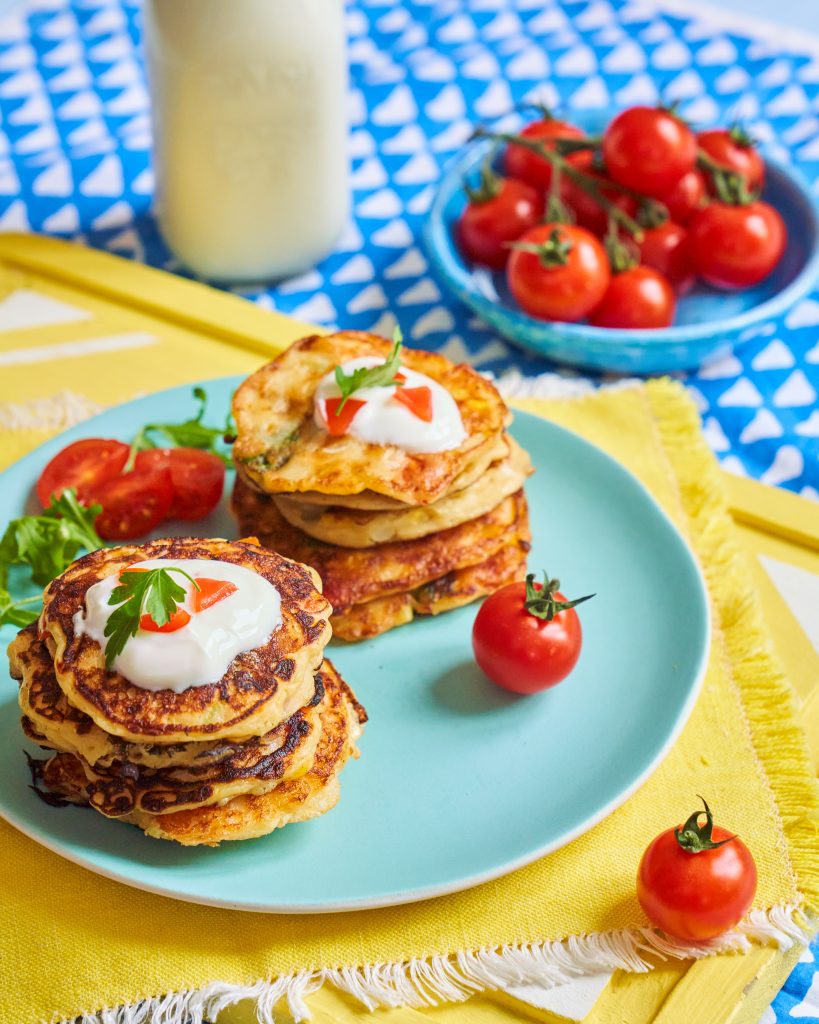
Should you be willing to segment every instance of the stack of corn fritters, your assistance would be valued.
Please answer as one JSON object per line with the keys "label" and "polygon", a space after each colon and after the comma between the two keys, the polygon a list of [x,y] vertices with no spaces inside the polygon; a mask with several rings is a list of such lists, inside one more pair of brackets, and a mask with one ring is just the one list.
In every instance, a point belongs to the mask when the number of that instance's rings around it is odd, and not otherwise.
{"label": "stack of corn fritters", "polygon": [[366,357],[388,358],[392,346],[385,339],[359,331],[304,338],[251,376],[237,391],[232,407],[238,431],[234,452],[238,472],[232,506],[242,532],[255,534],[264,545],[317,569],[333,609],[333,635],[351,641],[371,637],[411,620],[415,614],[435,614],[465,604],[523,576],[530,538],[523,483],[532,470],[528,456],[506,432],[511,414],[493,385],[466,365],[455,365],[441,355],[404,348],[400,364],[430,377],[448,391],[457,404],[466,436],[458,448],[430,453],[411,453],[397,446],[368,444],[348,434],[335,438],[314,422],[314,391],[322,378],[346,361]]}
{"label": "stack of corn fritters", "polygon": [[[330,637],[329,607],[314,571],[251,543],[176,538],[96,551],[75,562],[47,587],[41,621],[21,631],[8,649],[12,675],[19,680],[23,730],[31,740],[55,753],[48,760],[32,763],[36,783],[49,799],[89,805],[103,815],[137,825],[151,836],[193,845],[256,837],[289,823],[313,818],[334,807],[339,795],[339,774],[348,757],[357,755],[355,744],[367,715],[323,652]],[[143,689],[106,667],[103,647],[74,626],[89,586],[138,562],[158,559],[214,559],[243,566],[265,577],[281,595],[282,624],[261,646],[236,656],[218,683],[194,686],[182,691]]]}

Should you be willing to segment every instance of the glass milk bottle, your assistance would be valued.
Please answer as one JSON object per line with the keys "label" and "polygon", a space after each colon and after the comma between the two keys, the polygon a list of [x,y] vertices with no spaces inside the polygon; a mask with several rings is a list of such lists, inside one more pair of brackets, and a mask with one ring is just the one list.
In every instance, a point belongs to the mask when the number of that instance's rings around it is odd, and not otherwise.
{"label": "glass milk bottle", "polygon": [[154,155],[159,223],[166,240],[180,260],[197,274],[223,281],[263,281],[306,270],[330,250],[347,218],[346,99],[347,71],[342,0],[144,0],[145,46],[154,118]]}

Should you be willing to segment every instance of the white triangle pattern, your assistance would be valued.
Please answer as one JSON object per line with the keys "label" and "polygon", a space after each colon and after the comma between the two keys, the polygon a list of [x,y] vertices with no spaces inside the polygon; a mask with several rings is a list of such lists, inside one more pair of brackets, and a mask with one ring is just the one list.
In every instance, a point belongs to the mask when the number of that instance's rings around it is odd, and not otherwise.
{"label": "white triangle pattern", "polygon": [[[463,145],[477,120],[515,126],[508,112],[525,99],[539,98],[562,111],[655,102],[660,97],[680,100],[685,115],[706,123],[742,115],[757,136],[800,162],[806,178],[819,181],[819,61],[779,50],[773,37],[760,43],[736,31],[716,30],[707,13],[660,15],[651,0],[509,0],[422,0],[409,6],[376,0],[349,0],[345,14],[350,41],[349,148],[354,214],[329,257],[312,272],[252,294],[255,302],[322,323],[390,331],[398,312],[406,335],[417,343],[494,370],[517,366],[525,373],[542,372],[542,361],[522,358],[442,290],[420,246],[420,226],[431,204],[443,164]],[[142,60],[134,45],[138,4],[123,0],[36,0],[37,22],[19,14],[0,16],[0,98],[4,117],[0,143],[0,228],[39,230],[77,236],[158,265],[176,267],[148,213],[155,182],[149,163],[150,123]],[[819,388],[819,296],[807,296],[783,318],[747,332],[747,345],[686,380],[704,420],[706,437],[730,468],[779,481],[799,491],[819,490],[819,446],[816,405]],[[784,468],[773,456],[789,444],[803,453],[802,475],[789,476],[798,466],[792,454]]]}

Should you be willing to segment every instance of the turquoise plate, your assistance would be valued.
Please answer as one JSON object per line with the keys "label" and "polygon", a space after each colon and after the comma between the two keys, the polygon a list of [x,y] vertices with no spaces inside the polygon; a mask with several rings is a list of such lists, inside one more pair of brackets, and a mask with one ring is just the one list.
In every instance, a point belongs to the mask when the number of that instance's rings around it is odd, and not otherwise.
{"label": "turquoise plate", "polygon": [[[541,419],[518,413],[511,431],[532,456],[537,471],[527,484],[534,541],[529,565],[561,575],[569,594],[597,593],[581,610],[585,641],[578,667],[564,684],[534,697],[516,697],[491,685],[472,662],[470,634],[476,606],[413,623],[358,646],[333,643],[329,653],[369,711],[370,720],[361,741],[361,758],[344,769],[340,804],[324,817],[259,839],[212,848],[186,848],[145,837],[141,832],[81,808],[49,808],[31,790],[23,750],[29,748],[20,731],[14,681],[0,668],[0,814],[21,831],[71,861],[135,887],[194,902],[254,911],[311,913],[395,905],[460,890],[510,872],[571,841],[614,810],[649,776],[669,749],[692,709],[706,664],[709,633],[708,603],[696,562],[678,532],[642,486],[616,462],[575,435]],[[69,441],[94,435],[129,440],[143,423],[184,417],[195,410],[187,387],[152,395],[108,411],[55,438],[5,471],[0,482],[0,526],[23,511],[42,465]],[[225,507],[208,520],[193,524],[200,535],[236,536]],[[238,378],[207,382],[212,412],[227,406]],[[0,642],[7,643],[14,633],[3,627]]]}

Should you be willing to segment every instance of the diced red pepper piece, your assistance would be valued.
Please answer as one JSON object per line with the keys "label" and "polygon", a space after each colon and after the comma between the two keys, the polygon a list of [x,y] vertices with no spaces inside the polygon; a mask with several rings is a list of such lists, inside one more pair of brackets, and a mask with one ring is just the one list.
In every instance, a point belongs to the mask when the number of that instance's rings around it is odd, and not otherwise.
{"label": "diced red pepper piece", "polygon": [[395,389],[394,399],[404,405],[418,418],[426,422],[431,422],[433,417],[432,393],[429,387],[423,386],[414,388],[399,387]]}
{"label": "diced red pepper piece", "polygon": [[158,626],[149,613],[143,614],[140,618],[140,629],[147,632],[163,633],[163,634],[175,632],[188,624],[191,618],[190,614],[185,609],[179,608],[163,626]]}
{"label": "diced red pepper piece", "polygon": [[238,590],[237,586],[229,581],[210,578],[197,577],[196,582],[200,589],[193,592],[193,610],[197,613],[205,610],[230,596]]}
{"label": "diced red pepper piece", "polygon": [[341,436],[347,433],[354,417],[365,402],[350,398],[346,401],[340,412],[338,410],[343,400],[341,396],[325,399],[324,409],[328,432],[333,436]]}

